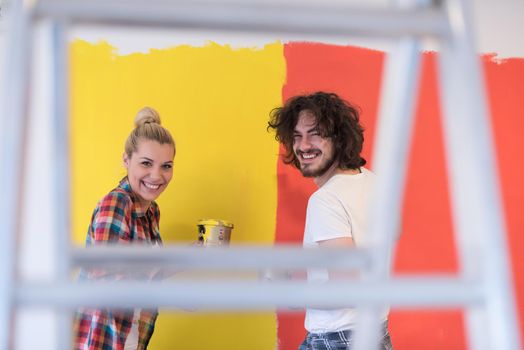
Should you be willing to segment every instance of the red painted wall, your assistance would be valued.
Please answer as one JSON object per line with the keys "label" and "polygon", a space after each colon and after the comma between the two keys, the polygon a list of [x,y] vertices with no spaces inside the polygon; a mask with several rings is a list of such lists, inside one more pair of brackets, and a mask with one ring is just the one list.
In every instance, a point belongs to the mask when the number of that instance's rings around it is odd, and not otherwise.
{"label": "red painted wall", "polygon": [[[457,272],[457,261],[454,245],[441,128],[434,54],[424,54],[421,82],[408,168],[406,189],[403,208],[403,234],[398,244],[394,270],[396,274],[445,272],[452,273]],[[371,154],[382,73],[383,53],[366,49],[307,43],[292,43],[284,46],[287,65],[287,81],[282,93],[283,100],[300,93],[324,90],[336,92],[362,109],[362,123],[366,129],[364,155],[372,168]],[[497,62],[489,55],[483,58],[487,80],[504,202],[521,323],[524,313],[524,264],[516,258],[524,252],[524,239],[519,233],[524,227],[524,216],[519,214],[519,203],[524,200],[524,186],[519,176],[523,168],[518,161],[524,146],[524,107],[519,103],[524,89],[524,59],[514,59]],[[427,349],[466,349],[461,310],[393,310],[390,317],[391,336],[396,350]],[[316,188],[311,180],[302,178],[297,170],[278,162],[278,197],[276,242],[300,242],[302,237],[307,199]],[[303,313],[278,313],[279,333],[280,350],[296,349],[304,336]]]}

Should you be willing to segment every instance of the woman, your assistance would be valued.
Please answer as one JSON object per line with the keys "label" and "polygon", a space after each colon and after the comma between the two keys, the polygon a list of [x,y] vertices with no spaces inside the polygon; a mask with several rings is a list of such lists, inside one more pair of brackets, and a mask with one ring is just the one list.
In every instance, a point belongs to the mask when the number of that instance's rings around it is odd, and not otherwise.
{"label": "woman", "polygon": [[[139,111],[135,119],[135,127],[126,140],[123,162],[128,174],[120,182],[118,186],[101,199],[93,213],[86,240],[86,245],[102,245],[110,243],[127,244],[132,242],[143,243],[155,246],[162,243],[159,231],[159,208],[155,201],[168,185],[172,177],[175,152],[175,144],[170,132],[160,125],[160,117],[154,109],[146,107]],[[116,350],[127,349],[139,350],[146,349],[153,332],[158,310],[132,310],[84,309],[77,315],[75,349],[80,350],[112,349]],[[90,272],[88,278],[101,278],[100,273]]]}

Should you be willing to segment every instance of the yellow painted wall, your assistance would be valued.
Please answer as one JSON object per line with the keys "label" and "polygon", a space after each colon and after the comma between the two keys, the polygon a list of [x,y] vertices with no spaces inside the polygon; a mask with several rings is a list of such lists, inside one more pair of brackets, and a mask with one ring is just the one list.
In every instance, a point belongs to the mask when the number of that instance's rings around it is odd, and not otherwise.
{"label": "yellow painted wall", "polygon": [[[285,80],[285,64],[282,44],[276,42],[257,49],[248,48],[236,49],[211,43],[203,47],[180,46],[167,49],[153,49],[149,52],[121,55],[107,43],[92,44],[76,40],[71,46],[72,180],[73,241],[78,244],[83,244],[92,211],[99,199],[116,185],[125,172],[121,162],[124,141],[132,128],[134,115],[142,107],[147,105],[159,110],[164,125],[173,133],[177,148],[173,181],[158,201],[161,211],[160,229],[165,243],[193,242],[197,237],[196,222],[202,218],[222,218],[233,222],[232,243],[272,243],[274,238],[277,195],[276,169],[278,145],[265,129],[270,110],[281,103],[281,90]],[[274,312],[213,314],[161,310],[150,349],[276,349],[276,322]]]}

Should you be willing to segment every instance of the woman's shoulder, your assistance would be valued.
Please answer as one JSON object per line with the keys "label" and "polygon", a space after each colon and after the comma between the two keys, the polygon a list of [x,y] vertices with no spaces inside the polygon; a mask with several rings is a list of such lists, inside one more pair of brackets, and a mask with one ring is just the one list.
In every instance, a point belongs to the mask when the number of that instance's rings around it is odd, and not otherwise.
{"label": "woman's shoulder", "polygon": [[130,194],[121,188],[117,187],[108,193],[103,197],[99,200],[97,207],[102,210],[106,209],[118,209],[123,210],[132,206],[132,200]]}

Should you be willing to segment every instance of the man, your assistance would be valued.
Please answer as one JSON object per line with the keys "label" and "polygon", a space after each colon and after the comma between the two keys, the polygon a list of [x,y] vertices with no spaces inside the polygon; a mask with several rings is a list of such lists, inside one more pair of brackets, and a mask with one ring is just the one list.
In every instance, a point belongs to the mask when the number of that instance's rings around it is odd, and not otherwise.
{"label": "man", "polygon": [[[333,93],[318,92],[310,95],[298,96],[289,99],[283,106],[272,111],[268,128],[276,131],[276,138],[285,148],[284,162],[298,168],[304,177],[312,177],[318,189],[310,198],[308,203],[303,243],[304,247],[345,247],[350,248],[361,245],[365,239],[367,207],[375,175],[365,168],[366,160],[360,156],[364,139],[362,127],[359,122],[359,110]],[[298,350],[350,349],[356,320],[356,310],[351,308],[325,310],[308,308],[306,312],[305,327],[308,334]],[[331,270],[308,270],[308,280],[316,283],[339,277]],[[381,346],[385,350],[393,349],[387,329],[387,310],[381,315],[384,323]]]}

